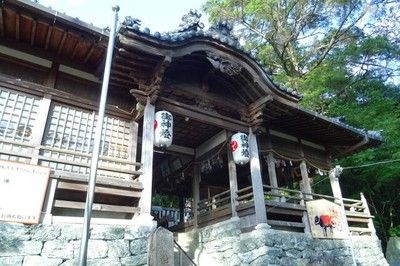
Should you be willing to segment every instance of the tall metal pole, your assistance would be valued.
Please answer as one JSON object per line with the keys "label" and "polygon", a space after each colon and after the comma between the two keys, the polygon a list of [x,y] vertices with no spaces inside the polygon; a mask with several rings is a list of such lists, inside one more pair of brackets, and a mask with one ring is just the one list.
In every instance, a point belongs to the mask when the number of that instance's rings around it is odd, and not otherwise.
{"label": "tall metal pole", "polygon": [[96,175],[99,155],[103,122],[108,89],[111,65],[114,46],[114,42],[117,24],[118,20],[118,16],[119,6],[116,6],[111,9],[114,11],[114,19],[111,27],[108,44],[104,74],[103,79],[101,95],[98,115],[98,119],[96,125],[96,130],[94,140],[93,152],[92,155],[90,172],[88,188],[86,200],[84,218],[79,257],[79,266],[86,266],[87,260],[87,251],[89,232],[91,215],[93,203],[96,180]]}

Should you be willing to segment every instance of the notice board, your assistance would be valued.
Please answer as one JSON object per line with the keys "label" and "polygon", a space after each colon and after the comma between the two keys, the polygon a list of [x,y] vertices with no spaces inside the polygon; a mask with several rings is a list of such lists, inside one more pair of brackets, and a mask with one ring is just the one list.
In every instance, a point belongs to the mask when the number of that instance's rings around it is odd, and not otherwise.
{"label": "notice board", "polygon": [[50,172],[50,168],[41,166],[27,164],[16,162],[0,160],[0,220],[13,222],[17,222],[29,224],[39,223],[40,216],[48,183]]}

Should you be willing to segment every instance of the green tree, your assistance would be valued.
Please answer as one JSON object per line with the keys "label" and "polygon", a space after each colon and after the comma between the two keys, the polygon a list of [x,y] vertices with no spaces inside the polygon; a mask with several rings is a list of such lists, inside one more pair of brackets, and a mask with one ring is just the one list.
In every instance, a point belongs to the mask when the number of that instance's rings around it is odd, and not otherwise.
{"label": "green tree", "polygon": [[334,0],[208,0],[204,8],[214,22],[220,19],[231,21],[236,26],[238,37],[246,40],[245,47],[257,56],[264,66],[272,71],[276,80],[302,92],[304,96],[301,105],[328,116],[344,116],[347,123],[359,128],[381,131],[385,141],[380,147],[366,150],[335,162],[345,167],[341,180],[343,192],[346,197],[359,198],[359,193],[364,192],[375,218],[375,225],[382,240],[386,241],[388,231],[393,232],[400,224],[400,93],[399,86],[395,83],[399,76],[399,59],[400,51],[398,45],[400,36],[399,7],[396,1],[378,0],[374,1]]}

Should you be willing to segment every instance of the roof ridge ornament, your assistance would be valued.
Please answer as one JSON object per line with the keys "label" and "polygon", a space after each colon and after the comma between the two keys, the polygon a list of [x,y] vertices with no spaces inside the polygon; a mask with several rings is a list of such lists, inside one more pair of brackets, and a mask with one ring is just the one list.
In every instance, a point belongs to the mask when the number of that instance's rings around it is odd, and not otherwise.
{"label": "roof ridge ornament", "polygon": [[139,30],[139,29],[141,25],[141,20],[136,18],[134,18],[130,16],[126,16],[124,21],[122,23],[127,29],[132,30]]}
{"label": "roof ridge ornament", "polygon": [[201,22],[200,21],[202,14],[198,13],[198,11],[197,10],[193,10],[191,9],[188,13],[182,16],[182,21],[179,25],[178,32],[193,31],[191,30],[197,31],[204,28],[204,24]]}
{"label": "roof ridge ornament", "polygon": [[227,21],[218,21],[218,22],[209,28],[208,31],[212,33],[216,37],[222,41],[227,43],[232,46],[238,48],[239,50],[241,46],[237,37],[235,37],[232,33],[233,28],[233,24],[231,22]]}

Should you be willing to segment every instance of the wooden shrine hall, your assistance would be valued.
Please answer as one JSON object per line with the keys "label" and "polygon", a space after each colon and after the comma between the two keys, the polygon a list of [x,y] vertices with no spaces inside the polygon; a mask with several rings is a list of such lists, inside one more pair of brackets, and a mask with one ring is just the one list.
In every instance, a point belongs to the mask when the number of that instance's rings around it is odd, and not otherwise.
{"label": "wooden shrine hall", "polygon": [[[139,20],[127,17],[118,29],[113,55],[106,115],[103,124],[94,206],[93,223],[152,223],[155,215],[152,211],[152,195],[169,195],[179,199],[179,214],[165,218],[174,224],[169,229],[175,231],[186,231],[236,217],[240,218],[243,229],[250,228],[260,223],[266,223],[276,229],[306,232],[310,230],[306,205],[313,200],[322,199],[337,204],[343,209],[350,232],[357,234],[370,234],[375,232],[365,199],[346,199],[342,197],[338,180],[340,169],[331,164],[333,160],[380,144],[383,139],[375,132],[357,129],[342,122],[302,108],[299,104],[301,97],[298,93],[274,82],[272,77],[256,60],[252,55],[243,50],[238,41],[231,33],[231,25],[222,22],[205,30],[200,22],[200,15],[192,11],[182,18],[182,23],[175,32],[160,33],[141,28]],[[77,222],[82,220],[94,135],[102,78],[107,47],[108,32],[30,1],[3,0],[0,9],[0,160],[45,167],[51,169],[39,223]],[[320,174],[329,175],[332,187],[332,195],[315,194],[312,188],[313,177]],[[240,132],[242,136],[236,142],[231,139]]]}

